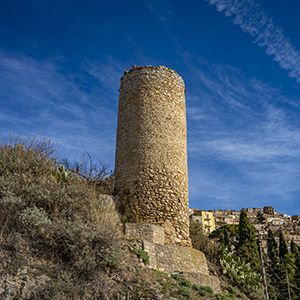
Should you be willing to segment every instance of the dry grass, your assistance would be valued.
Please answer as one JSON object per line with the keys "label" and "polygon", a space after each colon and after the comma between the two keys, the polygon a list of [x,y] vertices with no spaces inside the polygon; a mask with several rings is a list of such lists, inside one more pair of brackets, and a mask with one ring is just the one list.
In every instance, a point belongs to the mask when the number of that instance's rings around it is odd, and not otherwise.
{"label": "dry grass", "polygon": [[[111,277],[120,270],[125,256],[122,243],[119,220],[110,197],[102,194],[99,188],[100,177],[93,183],[88,179],[73,173],[59,165],[49,155],[52,150],[47,143],[32,143],[28,145],[20,144],[0,146],[0,251],[2,259],[0,263],[0,279],[9,276],[17,281],[20,272],[25,266],[34,273],[33,277],[38,278],[42,275],[47,276],[47,284],[43,283],[39,288],[38,279],[35,284],[35,297],[42,293],[50,299],[58,298],[72,298],[78,295],[89,298],[90,294],[101,296],[104,287],[112,284]],[[0,299],[6,293],[0,287]],[[80,291],[77,290],[80,281]],[[115,290],[110,286],[111,291]]]}

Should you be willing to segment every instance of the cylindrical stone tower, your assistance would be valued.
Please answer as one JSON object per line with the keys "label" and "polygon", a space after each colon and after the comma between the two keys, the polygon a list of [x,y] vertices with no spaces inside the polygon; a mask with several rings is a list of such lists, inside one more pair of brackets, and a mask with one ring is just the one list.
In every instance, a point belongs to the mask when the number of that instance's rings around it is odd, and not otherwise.
{"label": "cylindrical stone tower", "polygon": [[129,222],[159,224],[165,228],[165,238],[167,243],[189,244],[188,190],[187,157],[186,111],[185,106],[185,88],[183,80],[174,70],[161,66],[156,67],[148,66],[134,67],[122,77],[120,90],[118,120],[116,155],[115,178],[115,192],[119,197],[123,211]]}

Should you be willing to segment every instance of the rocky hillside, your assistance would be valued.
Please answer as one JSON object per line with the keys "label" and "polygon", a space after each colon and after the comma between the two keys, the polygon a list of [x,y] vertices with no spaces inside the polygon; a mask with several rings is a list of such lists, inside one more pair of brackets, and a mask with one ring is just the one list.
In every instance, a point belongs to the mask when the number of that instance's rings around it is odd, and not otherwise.
{"label": "rocky hillside", "polygon": [[7,299],[248,299],[236,289],[227,286],[222,293],[216,294],[210,288],[191,284],[179,274],[168,274],[147,268],[147,254],[135,250],[123,237],[122,226],[110,195],[112,179],[102,173],[87,172],[80,166],[66,168],[53,157],[51,149],[47,143],[31,143],[30,145],[18,144],[0,146],[0,299]]}

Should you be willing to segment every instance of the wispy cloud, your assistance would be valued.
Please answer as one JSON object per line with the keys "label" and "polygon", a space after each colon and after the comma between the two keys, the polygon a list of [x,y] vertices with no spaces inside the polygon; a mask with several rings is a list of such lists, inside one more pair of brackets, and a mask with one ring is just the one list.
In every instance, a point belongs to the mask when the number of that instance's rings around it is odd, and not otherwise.
{"label": "wispy cloud", "polygon": [[295,195],[300,192],[297,182],[300,178],[300,129],[298,100],[286,96],[277,88],[273,87],[254,78],[246,78],[241,71],[228,66],[214,64],[203,59],[187,55],[182,55],[186,65],[186,77],[190,78],[187,99],[188,137],[190,184],[190,192],[193,205],[207,208],[216,207],[230,208],[247,206],[246,200],[253,205],[261,206],[271,203],[281,209],[290,202],[295,201]]}
{"label": "wispy cloud", "polygon": [[[109,55],[104,60],[100,61],[94,61],[88,60],[84,62],[82,68],[95,80],[100,84],[102,88],[109,94],[110,98],[113,98],[115,103],[117,103],[118,94],[118,90],[120,82],[120,78],[124,72],[129,66],[119,61],[113,57]],[[108,99],[106,100],[112,100]]]}
{"label": "wispy cloud", "polygon": [[79,68],[74,66],[71,73],[64,70],[65,59],[61,57],[44,60],[37,59],[21,54],[11,54],[0,49],[0,137],[4,137],[10,134],[25,136],[46,137],[51,139],[56,144],[60,145],[60,151],[63,155],[76,156],[83,151],[87,151],[97,159],[109,164],[113,168],[114,164],[118,98],[120,79],[124,71],[134,63],[142,63],[147,58],[142,48],[134,45],[133,50],[136,60],[125,63],[110,55],[100,57],[96,60],[86,59],[79,63]]}
{"label": "wispy cloud", "polygon": [[[300,190],[297,183],[300,179],[300,121],[298,117],[300,108],[300,99],[285,95],[280,89],[257,79],[247,77],[239,70],[227,65],[214,64],[187,51],[169,29],[170,18],[162,18],[157,14],[166,15],[164,7],[147,8],[160,19],[167,36],[174,42],[176,52],[185,64],[181,72],[187,83],[187,108],[188,130],[190,205],[204,208],[239,208],[247,206],[260,206],[272,204],[276,207],[292,214],[300,213],[297,201]],[[266,49],[267,54],[272,55],[281,68],[288,71],[290,76],[300,82],[300,58],[297,51],[283,33],[253,0],[207,0],[220,11],[224,11],[227,16],[233,16],[235,24],[239,25],[244,32],[248,33],[255,44]]]}
{"label": "wispy cloud", "polygon": [[281,68],[289,72],[289,76],[300,82],[300,53],[293,45],[289,39],[285,35],[282,29],[278,26],[272,20],[255,1],[251,0],[206,0],[212,5],[214,5],[218,11],[223,12],[228,17],[232,17],[234,24],[240,27],[242,31],[250,35],[252,42],[261,47],[265,48],[267,54],[272,56],[274,60],[278,63]]}
{"label": "wispy cloud", "polygon": [[[76,73],[70,75],[61,71],[61,59],[51,59],[43,61],[37,60],[24,55],[12,55],[2,51],[0,55],[0,133],[2,137],[8,134],[48,137],[55,143],[60,144],[65,155],[78,153],[87,150],[99,160],[103,160],[112,165],[114,158],[116,115],[116,105],[111,105],[113,100],[117,104],[117,97],[113,97],[119,88],[115,78],[120,76],[111,66],[117,66],[108,59],[106,64],[100,65],[102,77],[91,72],[92,62],[87,63]],[[108,96],[110,101],[107,103]]]}
{"label": "wispy cloud", "polygon": [[144,2],[149,11],[159,18],[159,20],[163,23],[170,23],[171,19],[173,18],[173,14],[169,6],[169,3],[166,1],[161,1],[157,2],[146,0]]}

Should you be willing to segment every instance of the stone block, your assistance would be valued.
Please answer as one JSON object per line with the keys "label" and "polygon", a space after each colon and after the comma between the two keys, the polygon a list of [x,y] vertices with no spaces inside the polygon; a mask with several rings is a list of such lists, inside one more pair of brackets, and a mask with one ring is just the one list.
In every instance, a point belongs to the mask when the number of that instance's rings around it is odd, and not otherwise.
{"label": "stone block", "polygon": [[195,284],[209,286],[216,291],[220,291],[220,282],[218,278],[209,274],[209,272],[205,255],[200,251],[197,250],[190,247],[172,245],[168,245],[154,244],[148,241],[143,241],[143,249],[148,252],[149,258],[149,267],[155,269],[169,273],[178,273],[182,275]]}
{"label": "stone block", "polygon": [[128,223],[126,224],[125,225],[125,238],[130,239],[140,239],[144,241],[148,241],[155,244],[164,244],[164,229],[162,226],[151,224],[132,223]]}
{"label": "stone block", "polygon": [[156,265],[159,270],[171,273],[178,272],[190,272],[199,273],[205,275],[209,275],[209,273],[205,256],[203,253],[197,250],[190,247],[171,245],[155,245]]}

